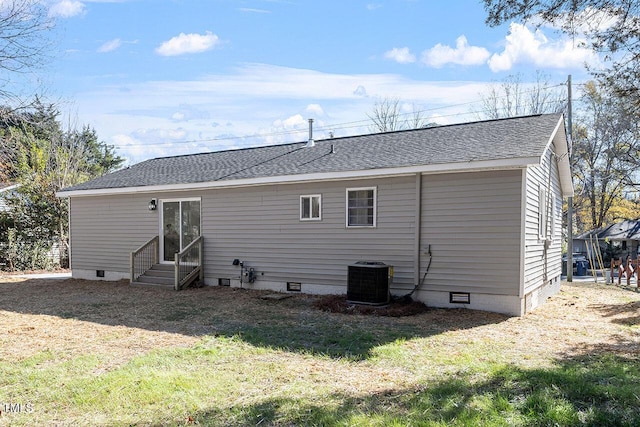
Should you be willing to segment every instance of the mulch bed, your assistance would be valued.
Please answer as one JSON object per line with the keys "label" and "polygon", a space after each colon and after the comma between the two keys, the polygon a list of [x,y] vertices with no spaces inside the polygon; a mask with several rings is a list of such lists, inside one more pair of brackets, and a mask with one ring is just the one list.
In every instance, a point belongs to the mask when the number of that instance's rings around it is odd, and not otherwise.
{"label": "mulch bed", "polygon": [[367,315],[395,317],[411,316],[427,312],[428,308],[422,303],[417,301],[413,301],[410,297],[394,300],[388,304],[376,306],[377,305],[358,304],[347,301],[346,295],[329,295],[319,298],[312,306],[323,311],[335,313]]}

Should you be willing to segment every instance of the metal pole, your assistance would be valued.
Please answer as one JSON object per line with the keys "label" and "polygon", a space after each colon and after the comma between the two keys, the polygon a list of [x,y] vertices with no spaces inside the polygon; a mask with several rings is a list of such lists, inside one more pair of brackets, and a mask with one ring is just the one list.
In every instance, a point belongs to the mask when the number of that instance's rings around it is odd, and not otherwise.
{"label": "metal pole", "polygon": [[[568,197],[567,226],[567,281],[572,283],[573,279],[573,197]],[[568,129],[569,151],[569,161],[571,161],[572,149],[572,92],[571,75],[568,75],[568,82],[567,80],[568,92],[567,119]]]}

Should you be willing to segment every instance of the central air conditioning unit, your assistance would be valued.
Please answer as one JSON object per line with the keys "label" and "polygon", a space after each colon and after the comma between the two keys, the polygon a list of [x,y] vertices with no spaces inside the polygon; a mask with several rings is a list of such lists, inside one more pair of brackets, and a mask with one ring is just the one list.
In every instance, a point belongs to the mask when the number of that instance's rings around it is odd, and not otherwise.
{"label": "central air conditioning unit", "polygon": [[380,262],[368,261],[359,261],[354,264],[348,266],[347,302],[375,305],[383,305],[389,303],[390,299],[390,287],[393,277],[393,267]]}

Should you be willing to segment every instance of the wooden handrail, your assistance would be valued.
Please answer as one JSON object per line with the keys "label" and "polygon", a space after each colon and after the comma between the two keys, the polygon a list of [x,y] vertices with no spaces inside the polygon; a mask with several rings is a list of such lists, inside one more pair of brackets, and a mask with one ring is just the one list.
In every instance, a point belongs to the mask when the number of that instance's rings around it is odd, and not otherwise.
{"label": "wooden handrail", "polygon": [[[174,262],[175,264],[175,273],[174,286],[175,290],[180,290],[185,284],[189,282],[198,274],[201,281],[203,280],[203,267],[202,263],[203,247],[203,240],[202,236],[199,236],[195,239],[181,251],[175,254]],[[189,272],[185,271],[186,274],[182,278],[183,269],[181,269],[182,261],[183,256],[193,250],[197,245],[198,249],[197,260],[195,265]]]}
{"label": "wooden handrail", "polygon": [[199,236],[195,239],[181,251],[176,253],[176,256],[181,256],[185,254],[187,252],[194,246],[197,244],[199,244],[202,239],[202,236]]}
{"label": "wooden handrail", "polygon": [[[130,282],[132,283],[141,275],[153,265],[159,263],[159,236],[155,236],[135,250],[130,253]],[[151,262],[147,262],[143,267],[144,271],[140,272],[140,274],[136,274],[136,259],[140,253],[145,252],[151,245],[155,245],[155,249],[153,253],[153,259]]]}

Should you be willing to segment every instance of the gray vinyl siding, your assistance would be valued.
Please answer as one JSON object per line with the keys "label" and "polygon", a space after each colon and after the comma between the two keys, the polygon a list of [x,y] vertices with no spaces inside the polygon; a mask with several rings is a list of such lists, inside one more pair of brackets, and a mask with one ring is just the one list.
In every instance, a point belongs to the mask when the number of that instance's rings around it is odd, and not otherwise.
{"label": "gray vinyl siding", "polygon": [[[560,276],[562,267],[561,253],[562,227],[562,200],[557,163],[551,151],[547,150],[542,159],[541,166],[533,166],[528,168],[526,173],[527,187],[525,229],[525,265],[523,294],[526,294]],[[554,196],[553,201],[555,205],[555,234],[552,238],[551,244],[545,250],[545,242],[539,238],[538,227],[539,198],[538,193],[540,185],[544,186],[547,190],[551,190]],[[550,234],[551,214],[552,210],[548,209],[549,219],[546,232]]]}
{"label": "gray vinyl siding", "polygon": [[[413,282],[413,246],[415,231],[415,177],[396,178],[252,187],[211,191],[203,199],[203,232],[205,239],[206,277],[231,278],[239,276],[239,268],[232,265],[233,259],[238,258],[257,271],[261,280],[285,283],[289,281],[323,285],[346,285],[348,265],[360,260],[380,261],[395,267],[394,287],[410,287]],[[377,187],[377,226],[373,228],[346,228],[346,188]],[[322,198],[322,221],[299,221],[300,195],[320,194]]]}
{"label": "gray vinyl siding", "polygon": [[[149,212],[146,206],[151,198],[165,199],[201,197],[202,233],[204,240],[205,277],[209,284],[216,284],[216,278],[237,278],[241,270],[231,262],[238,257],[259,273],[258,280],[285,283],[289,281],[323,285],[345,285],[348,265],[359,260],[379,261],[395,266],[394,285],[399,288],[410,288],[413,284],[415,220],[415,176],[393,178],[321,182],[306,184],[275,185],[182,192],[71,198],[72,268],[87,270],[101,269],[127,273],[129,266],[129,252],[158,234],[159,211]],[[346,228],[346,188],[377,187],[377,226],[373,228]],[[320,194],[322,198],[322,221],[300,221],[300,195]]]}
{"label": "gray vinyl siding", "polygon": [[129,265],[129,253],[153,237],[158,234],[158,211],[149,211],[147,207],[151,196],[147,195],[120,195],[116,196],[103,196],[70,198],[71,268],[85,270],[102,270],[128,273]]}
{"label": "gray vinyl siding", "polygon": [[520,282],[522,171],[518,170],[432,175],[423,175],[422,186],[421,264],[421,276],[425,272],[428,262],[427,250],[431,244],[432,263],[424,284],[423,290],[474,292],[499,295],[518,295]]}

